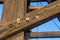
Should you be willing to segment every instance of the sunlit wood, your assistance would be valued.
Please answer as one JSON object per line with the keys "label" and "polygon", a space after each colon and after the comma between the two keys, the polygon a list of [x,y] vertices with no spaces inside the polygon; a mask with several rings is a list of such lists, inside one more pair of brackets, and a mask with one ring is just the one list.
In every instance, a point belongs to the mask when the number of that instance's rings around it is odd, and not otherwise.
{"label": "sunlit wood", "polygon": [[[27,34],[25,35],[25,31],[27,30],[28,31],[28,29],[30,29],[30,28],[34,28],[35,26],[42,24],[50,20],[50,19],[52,19],[58,16],[58,15],[60,15],[60,1],[56,1],[48,5],[49,6],[41,7],[41,8],[40,7],[29,7],[30,9],[33,9],[33,8],[37,10],[32,11],[32,12],[27,13],[27,0],[7,0],[4,2],[3,14],[2,14],[2,23],[0,24],[0,38],[2,38],[6,40],[7,39],[7,40],[26,40],[24,39],[25,36],[28,37],[28,39],[30,38],[29,36],[31,36],[31,37],[44,37],[45,36],[45,37],[48,37],[49,36],[50,37],[50,36],[54,36],[55,37],[55,36],[60,36],[60,32],[40,32],[40,33],[30,33],[30,34]],[[26,36],[26,35],[28,35],[28,36]],[[36,20],[36,19],[38,19]],[[2,0],[1,0],[2,1]],[[18,20],[17,19],[18,19]],[[18,21],[18,22],[17,22]]]}
{"label": "sunlit wood", "polygon": [[29,6],[29,9],[39,9],[43,7],[44,6]]}
{"label": "sunlit wood", "polygon": [[[24,17],[23,19],[21,19],[21,23],[20,24],[16,24],[16,21],[14,23],[13,22],[9,24],[8,22],[8,25],[4,25],[2,26],[2,30],[8,27],[8,30],[7,31],[2,32],[2,34],[0,35],[1,37],[0,38],[4,37],[15,32],[19,30],[25,30],[34,27],[35,25],[37,25],[37,24],[42,24],[43,22],[45,22],[57,16],[57,13],[58,15],[60,14],[59,12],[60,12],[60,1],[57,1],[51,4],[49,4],[48,6],[42,8],[42,9],[38,9],[27,14],[29,14]],[[26,17],[30,17],[30,22],[26,22]],[[35,16],[36,17],[36,15],[39,15],[39,20],[36,20]],[[11,24],[14,26],[11,29],[9,29],[9,27],[8,27]],[[4,28],[4,26],[7,26]],[[53,11],[54,8],[54,11]],[[10,31],[10,30],[12,30]],[[9,33],[7,34],[7,33]],[[12,36],[12,35],[11,35]]]}
{"label": "sunlit wood", "polygon": [[2,24],[3,24],[7,23],[11,21],[11,22],[17,19],[18,18],[23,18],[26,13],[27,7],[27,0],[23,1],[25,0],[6,0],[4,4],[4,7],[2,15]]}
{"label": "sunlit wood", "polygon": [[30,36],[33,37],[60,37],[60,32],[30,32]]}

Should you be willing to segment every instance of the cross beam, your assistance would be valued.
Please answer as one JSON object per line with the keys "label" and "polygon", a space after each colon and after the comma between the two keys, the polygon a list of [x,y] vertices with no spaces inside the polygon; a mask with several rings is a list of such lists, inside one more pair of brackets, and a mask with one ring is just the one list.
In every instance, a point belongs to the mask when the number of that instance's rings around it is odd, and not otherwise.
{"label": "cross beam", "polygon": [[60,37],[60,32],[31,32],[30,35],[31,38],[37,38],[35,37],[42,38],[46,38],[49,37],[47,38],[53,37],[51,38],[56,37]]}
{"label": "cross beam", "polygon": [[[29,13],[29,14],[22,19],[21,20],[20,24],[16,23],[16,19],[15,22],[10,23],[10,25],[8,22],[8,25],[2,25],[2,31],[0,31],[0,35],[1,33],[0,38],[10,35],[11,36],[13,36],[9,34],[11,34],[15,33],[13,34],[17,33],[18,30],[21,30],[19,31],[29,29],[37,25],[38,24],[42,24],[43,22],[47,22],[46,21],[51,19],[57,16],[57,13],[59,16],[60,12],[59,14],[60,10],[60,1],[55,1],[57,2],[52,3],[47,6],[40,9],[38,9]],[[30,22],[28,22],[26,21],[26,17],[30,17],[30,21],[29,19]],[[37,21],[36,18],[34,17],[39,16],[39,19]],[[5,28],[3,27],[6,26]],[[54,12],[53,10],[54,8]],[[4,29],[4,30],[3,31],[3,29]],[[5,31],[5,29],[6,29],[6,30]],[[7,33],[8,33],[8,34],[7,35]]]}
{"label": "cross beam", "polygon": [[39,9],[45,6],[29,6],[29,9]]}

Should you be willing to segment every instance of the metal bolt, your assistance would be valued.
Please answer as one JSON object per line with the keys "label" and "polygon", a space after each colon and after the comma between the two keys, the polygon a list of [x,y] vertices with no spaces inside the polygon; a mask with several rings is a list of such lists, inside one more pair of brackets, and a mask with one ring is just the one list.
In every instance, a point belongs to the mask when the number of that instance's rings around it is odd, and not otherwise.
{"label": "metal bolt", "polygon": [[26,21],[29,22],[30,18],[28,17],[27,16]]}
{"label": "metal bolt", "polygon": [[17,23],[20,23],[20,18],[17,18]]}
{"label": "metal bolt", "polygon": [[36,19],[39,19],[39,16],[36,16]]}

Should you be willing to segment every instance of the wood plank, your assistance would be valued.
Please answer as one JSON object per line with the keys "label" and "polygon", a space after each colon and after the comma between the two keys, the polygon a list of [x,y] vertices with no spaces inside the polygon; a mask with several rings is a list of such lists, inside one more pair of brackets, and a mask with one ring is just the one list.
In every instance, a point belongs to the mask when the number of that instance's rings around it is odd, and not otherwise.
{"label": "wood plank", "polygon": [[29,9],[39,9],[43,7],[44,6],[29,6]]}
{"label": "wood plank", "polygon": [[17,34],[5,40],[24,40],[24,32],[21,32]]}
{"label": "wood plank", "polygon": [[27,12],[27,0],[18,0],[17,4],[18,2],[17,14],[17,18],[21,18],[20,19],[24,17]]}
{"label": "wood plank", "polygon": [[[5,23],[7,23],[8,22],[16,19],[16,15],[17,9],[16,10],[17,6],[17,3],[14,3],[18,1],[13,0],[6,0],[4,4],[4,7],[2,15],[2,24]],[[14,18],[13,16],[14,14]],[[12,19],[12,17],[13,17],[13,18]]]}
{"label": "wood plank", "polygon": [[[22,0],[6,0],[4,4],[4,7],[2,17],[2,24],[10,22],[17,19],[18,18],[23,18],[26,13],[27,7],[26,8],[27,2],[27,0],[26,1]],[[12,19],[12,17],[13,17],[13,18]]]}
{"label": "wood plank", "polygon": [[31,39],[32,38],[39,37],[43,38],[46,37],[44,38],[49,37],[60,37],[60,32],[30,32]]}
{"label": "wood plank", "polygon": [[[19,31],[23,30],[26,30],[35,26],[39,24],[42,24],[43,22],[47,22],[46,21],[51,19],[57,16],[57,14],[60,14],[59,11],[60,13],[60,1],[57,1],[53,3],[48,5],[48,6],[42,8],[29,13],[27,16],[22,19],[20,24],[14,23],[17,21],[10,23],[11,24],[13,25],[11,29],[8,27],[9,24],[8,22],[8,25],[3,25],[2,28],[2,30],[5,29],[7,27],[8,29],[8,32],[6,29],[5,31],[1,33],[0,38],[7,36],[10,34],[17,33],[18,29]],[[25,18],[27,17],[30,17],[30,22],[27,22]],[[37,14],[40,18],[38,19],[40,20],[36,20],[35,16],[36,17]],[[6,26],[5,28],[3,28],[3,26]],[[54,8],[54,12],[53,10]],[[12,36],[11,34],[10,36]],[[34,16],[33,17],[33,15],[34,15]],[[8,34],[7,35],[7,33],[8,33]]]}

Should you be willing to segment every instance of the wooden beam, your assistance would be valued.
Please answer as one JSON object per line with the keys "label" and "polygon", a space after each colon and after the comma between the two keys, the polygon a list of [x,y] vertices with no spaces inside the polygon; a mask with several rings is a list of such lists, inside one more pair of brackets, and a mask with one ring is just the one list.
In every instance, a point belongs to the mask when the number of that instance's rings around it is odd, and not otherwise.
{"label": "wooden beam", "polygon": [[21,32],[17,34],[5,40],[24,40],[24,32]]}
{"label": "wooden beam", "polygon": [[[16,19],[17,11],[17,1],[13,0],[6,0],[4,4],[4,6],[2,16],[2,24],[5,23],[10,22],[8,21],[12,21]],[[13,16],[14,14],[14,18]],[[13,18],[12,19],[12,17],[13,17]]]}
{"label": "wooden beam", "polygon": [[[6,0],[4,4],[4,7],[2,15],[2,24],[10,22],[17,19],[17,18],[21,18],[19,19],[23,18],[26,13],[27,7],[27,0],[23,1],[25,0]],[[12,19],[12,17],[13,17],[13,18]]]}
{"label": "wooden beam", "polygon": [[49,37],[60,37],[60,32],[30,32],[30,33],[31,38],[42,37],[40,38]]}
{"label": "wooden beam", "polygon": [[39,9],[43,7],[44,6],[29,6],[29,9]]}
{"label": "wooden beam", "polygon": [[[12,35],[10,35],[10,34],[13,34],[14,33],[15,34],[15,33],[19,33],[17,31],[23,31],[24,30],[30,29],[30,28],[35,27],[36,25],[41,24],[57,16],[60,14],[59,12],[60,12],[60,1],[57,1],[50,4],[48,6],[46,6],[40,9],[38,9],[29,13],[27,16],[26,16],[23,19],[22,18],[20,24],[16,23],[16,21],[13,22],[12,23],[10,22],[10,23],[8,23],[7,25],[2,25],[2,29],[0,28],[1,30],[3,30],[3,31],[0,31],[0,33],[1,35],[0,35],[0,38],[3,38],[9,35],[9,34],[11,37]],[[26,21],[26,17],[29,17],[30,19],[29,22]],[[34,17],[39,16],[39,19],[37,21],[36,18]],[[10,24],[13,24],[10,26]],[[7,26],[4,28],[4,26]],[[6,30],[3,30],[3,29],[6,29]],[[53,10],[53,9],[55,9]],[[11,26],[12,26],[12,27]],[[10,28],[11,27],[11,28]],[[8,34],[7,34],[8,33]]]}
{"label": "wooden beam", "polygon": [[20,19],[24,17],[26,15],[27,11],[27,0],[18,0],[18,4],[17,13],[17,18],[21,18]]}

